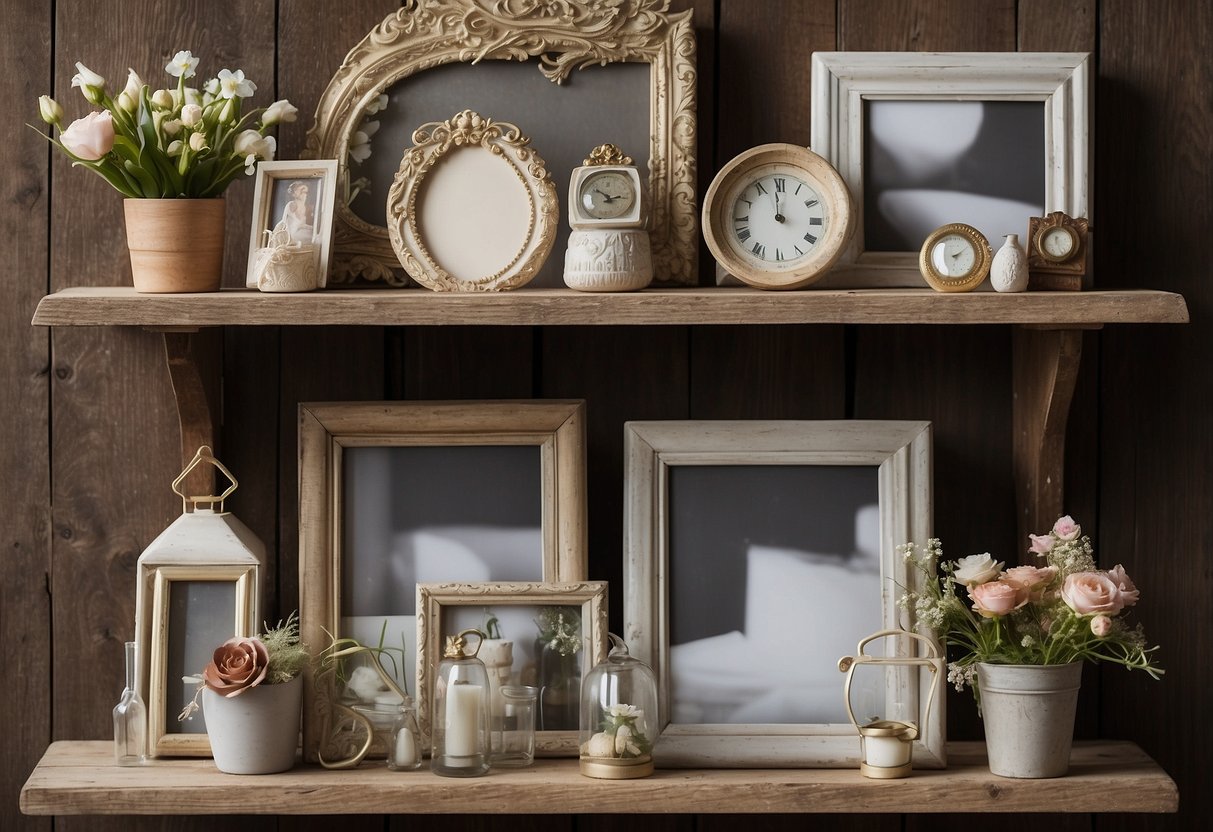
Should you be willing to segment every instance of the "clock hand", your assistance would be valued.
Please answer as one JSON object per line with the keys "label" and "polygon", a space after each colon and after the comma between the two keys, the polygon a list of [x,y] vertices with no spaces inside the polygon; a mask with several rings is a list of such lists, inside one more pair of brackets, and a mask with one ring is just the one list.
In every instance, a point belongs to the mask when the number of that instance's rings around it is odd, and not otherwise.
{"label": "clock hand", "polygon": [[779,207],[779,200],[778,193],[772,194],[772,200],[775,211],[775,215],[774,218],[777,223],[782,223],[785,221],[785,217],[781,213]]}

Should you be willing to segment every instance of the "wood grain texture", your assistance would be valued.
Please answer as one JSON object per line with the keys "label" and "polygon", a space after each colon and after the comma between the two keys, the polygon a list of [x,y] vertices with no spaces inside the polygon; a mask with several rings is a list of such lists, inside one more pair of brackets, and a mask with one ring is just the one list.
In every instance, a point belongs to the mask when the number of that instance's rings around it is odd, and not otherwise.
{"label": "wood grain texture", "polygon": [[[1035,292],[1013,295],[990,292],[940,293],[925,289],[767,291],[745,288],[653,289],[635,293],[589,294],[566,289],[523,289],[505,293],[468,295],[434,293],[417,290],[341,290],[277,296],[242,290],[205,295],[139,295],[124,287],[66,289],[41,300],[33,320],[39,326],[250,326],[281,325],[294,328],[305,325],[377,327],[382,325],[575,326],[710,324],[1030,324],[1083,327],[1107,323],[1184,323],[1189,317],[1182,295],[1155,291],[1129,290],[1071,293]],[[456,353],[444,349],[442,340],[416,355],[418,360],[470,351],[461,346]]]}
{"label": "wood grain texture", "polygon": [[[1131,817],[1100,819],[1100,830],[1203,829],[1212,817],[1206,796],[1213,756],[1205,731],[1192,728],[1213,685],[1213,667],[1201,658],[1210,651],[1213,614],[1206,597],[1210,582],[1208,550],[1213,536],[1213,521],[1208,508],[1213,489],[1213,442],[1208,413],[1213,387],[1207,359],[1213,353],[1213,328],[1205,325],[1186,332],[1104,333],[1101,382],[1101,485],[1098,535],[1094,539],[1101,567],[1122,563],[1143,592],[1138,614],[1152,643],[1159,643],[1168,673],[1161,684],[1108,666],[1101,671],[1100,732],[1139,740],[1175,778],[1186,796],[1179,816],[1155,827]],[[1099,229],[1095,242],[1099,285],[1123,286],[1149,261],[1150,275],[1136,282],[1191,292],[1194,307],[1207,310],[1212,302],[1205,230],[1213,220],[1208,184],[1213,178],[1213,165],[1204,149],[1213,146],[1213,67],[1207,45],[1213,37],[1213,6],[1194,0],[1150,8],[1122,0],[1100,2],[1100,77],[1096,131],[1104,138],[1096,162]],[[1134,212],[1149,216],[1162,232],[1159,247],[1147,251],[1131,243]],[[1133,160],[1150,160],[1140,176],[1120,177],[1116,173]]]}
{"label": "wood grain texture", "polygon": [[49,821],[20,816],[16,801],[21,783],[51,738],[51,703],[47,694],[52,665],[50,572],[51,568],[50,467],[49,444],[50,334],[30,330],[23,319],[48,287],[49,145],[22,122],[37,123],[35,96],[51,91],[51,9],[41,0],[24,0],[6,5],[0,35],[0,63],[7,68],[24,67],[24,72],[7,71],[0,75],[0,97],[18,115],[0,129],[0,165],[6,173],[0,187],[0,266],[10,277],[5,280],[5,300],[0,306],[0,433],[0,475],[8,485],[7,518],[0,525],[0,544],[6,569],[0,585],[0,660],[13,702],[23,703],[21,719],[13,721],[0,740],[0,828],[17,832],[49,831]]}
{"label": "wood grain texture", "polygon": [[607,814],[736,813],[930,812],[944,809],[971,823],[970,812],[1012,813],[1037,811],[1041,805],[1062,804],[1071,812],[1172,812],[1178,800],[1172,780],[1134,744],[1121,742],[1078,743],[1072,755],[1069,777],[1039,780],[1013,780],[990,775],[981,743],[951,743],[949,770],[917,771],[909,778],[892,781],[867,780],[853,770],[765,770],[659,771],[647,778],[623,782],[586,779],[571,760],[538,760],[530,767],[456,782],[424,770],[403,774],[368,765],[353,771],[331,771],[315,766],[298,766],[290,772],[256,777],[226,777],[205,760],[164,761],[142,769],[110,766],[107,743],[53,743],[22,791],[22,811],[39,814],[128,813],[223,814],[237,806],[265,814],[342,814],[346,812],[548,814],[590,812]]}
{"label": "wood grain texture", "polygon": [[[110,735],[111,696],[98,693],[122,689],[122,642],[132,637],[135,563],[140,550],[180,512],[180,503],[167,486],[181,468],[180,435],[162,341],[159,335],[132,331],[100,330],[93,332],[62,332],[54,341],[55,370],[51,437],[55,541],[53,563],[55,668],[52,683],[56,735],[99,738]],[[84,110],[78,92],[68,87],[78,59],[108,79],[112,90],[125,82],[127,66],[135,66],[150,83],[166,81],[162,68],[177,48],[188,48],[201,59],[203,73],[215,73],[225,65],[243,67],[253,78],[271,77],[273,5],[266,0],[245,3],[236,11],[202,3],[173,7],[147,2],[126,2],[97,16],[92,6],[72,0],[55,4],[55,92],[74,116]],[[69,169],[68,160],[56,154],[51,189],[63,198],[53,200],[51,222],[51,286],[129,282],[129,260],[123,241],[122,201],[100,178]],[[199,823],[144,821],[138,824],[60,821],[60,829],[201,829]],[[228,245],[243,249],[244,236],[233,242],[229,234]]]}

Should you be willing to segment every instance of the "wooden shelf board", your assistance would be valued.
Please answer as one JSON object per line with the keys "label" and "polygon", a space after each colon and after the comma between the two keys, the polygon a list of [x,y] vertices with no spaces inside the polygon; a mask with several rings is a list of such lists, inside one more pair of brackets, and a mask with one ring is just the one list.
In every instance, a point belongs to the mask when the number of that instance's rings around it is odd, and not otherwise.
{"label": "wooden shelf board", "polygon": [[624,813],[803,813],[836,812],[901,813],[988,812],[1175,812],[1179,804],[1176,784],[1154,761],[1132,743],[1105,741],[1075,744],[1069,776],[1044,780],[1014,780],[993,776],[985,766],[984,743],[949,743],[949,769],[915,772],[911,778],[888,781],[866,780],[855,770],[660,770],[650,778],[630,781],[598,781],[580,776],[576,760],[539,760],[531,768],[494,772],[487,777],[453,780],[422,771],[397,774],[374,762],[352,771],[330,771],[314,766],[300,766],[283,774],[245,777],[220,774],[210,760],[157,760],[142,768],[115,767],[110,742],[53,742],[20,793],[21,811],[37,815],[136,814],[241,814]]}
{"label": "wooden shelf board", "polygon": [[41,299],[32,323],[50,326],[93,326],[124,325],[163,328],[238,325],[591,325],[727,324],[1030,324],[1059,327],[1087,327],[1113,323],[1187,323],[1187,305],[1179,294],[1149,290],[1098,291],[1069,293],[1035,292],[1009,295],[990,292],[943,294],[924,289],[818,290],[767,292],[743,287],[655,289],[634,293],[606,294],[579,293],[568,289],[522,289],[499,293],[453,294],[417,289],[328,290],[301,294],[268,294],[250,290],[226,290],[212,294],[139,295],[130,287],[68,288]]}

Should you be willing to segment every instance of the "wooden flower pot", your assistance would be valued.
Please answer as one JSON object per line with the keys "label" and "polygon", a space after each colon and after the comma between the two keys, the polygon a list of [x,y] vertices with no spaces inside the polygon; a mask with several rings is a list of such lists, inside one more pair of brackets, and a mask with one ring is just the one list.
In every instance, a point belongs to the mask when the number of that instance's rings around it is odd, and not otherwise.
{"label": "wooden flower pot", "polygon": [[141,293],[178,293],[219,291],[223,268],[225,200],[218,199],[125,199],[124,203],[128,248],[130,252],[134,289]]}

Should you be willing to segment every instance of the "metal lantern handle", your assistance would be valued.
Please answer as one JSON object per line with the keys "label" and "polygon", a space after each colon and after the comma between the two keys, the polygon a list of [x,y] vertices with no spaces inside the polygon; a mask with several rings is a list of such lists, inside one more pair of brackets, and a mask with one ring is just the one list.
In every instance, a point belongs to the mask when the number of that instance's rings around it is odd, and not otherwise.
{"label": "metal lantern handle", "polygon": [[[183,514],[189,510],[189,504],[206,504],[213,507],[218,503],[218,512],[222,513],[224,509],[224,501],[238,488],[238,482],[231,472],[217,459],[213,455],[211,447],[207,445],[201,445],[191,461],[172,483],[172,491],[182,497],[183,503]],[[230,486],[219,495],[194,496],[187,496],[181,489],[181,485],[192,471],[203,463],[210,464],[223,474],[230,482]]]}
{"label": "metal lantern handle", "polygon": [[[854,657],[846,656],[840,659],[838,665],[839,670],[847,674],[844,689],[844,696],[846,707],[851,723],[858,729],[859,725],[852,708],[850,692],[855,668],[862,664],[916,666],[927,667],[933,675],[929,689],[925,708],[922,712],[921,722],[909,739],[915,739],[924,733],[937,687],[940,685],[943,675],[943,659],[936,641],[926,636],[900,629],[886,629],[873,634],[860,641]],[[925,648],[927,655],[923,657],[894,657],[872,656],[864,652],[866,646],[872,642],[890,636],[906,636],[918,640]]]}

